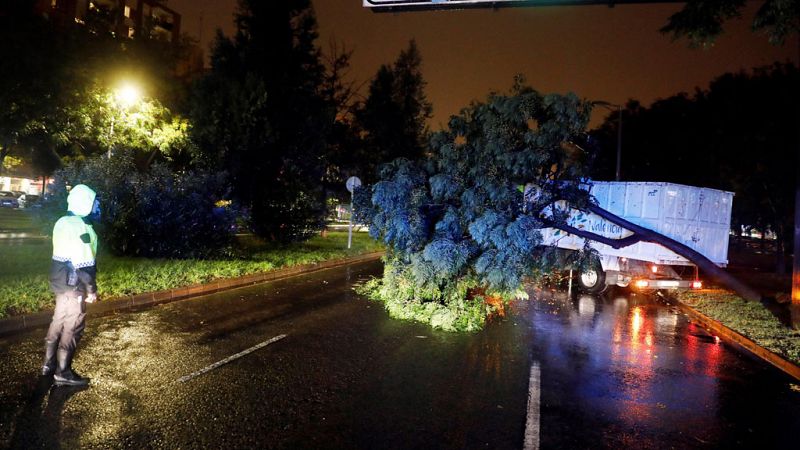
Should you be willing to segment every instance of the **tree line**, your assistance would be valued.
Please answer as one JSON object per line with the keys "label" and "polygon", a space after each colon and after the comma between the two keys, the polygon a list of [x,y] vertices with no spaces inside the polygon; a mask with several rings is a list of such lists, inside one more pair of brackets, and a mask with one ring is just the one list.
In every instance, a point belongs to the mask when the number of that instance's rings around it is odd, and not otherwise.
{"label": "tree line", "polygon": [[[776,63],[769,66],[718,76],[705,89],[697,88],[693,94],[681,93],[656,101],[648,107],[634,100],[628,102],[622,112],[622,179],[628,181],[664,181],[715,188],[735,192],[731,228],[738,234],[755,229],[764,232],[773,232],[776,237],[776,271],[785,272],[785,259],[791,251],[797,159],[797,125],[800,121],[797,103],[800,98],[800,71],[791,63]],[[612,179],[615,165],[618,118],[616,113],[608,116],[600,127],[593,133],[602,149],[594,171],[596,179]]]}
{"label": "tree line", "polygon": [[368,181],[373,178],[377,166],[398,156],[415,157],[423,152],[426,120],[431,115],[431,106],[424,94],[425,83],[421,74],[421,56],[413,40],[394,63],[382,66],[369,86],[367,98],[360,102],[342,74],[349,64],[350,53],[343,50],[325,58],[317,45],[317,24],[309,0],[274,2],[241,1],[236,15],[237,33],[231,37],[217,35],[212,53],[210,73],[201,79],[194,89],[189,112],[197,153],[196,164],[224,169],[229,173],[235,196],[247,209],[252,228],[257,234],[279,241],[302,239],[322,228],[327,197],[343,195],[345,178],[354,174]]}
{"label": "tree line", "polygon": [[[413,39],[393,63],[382,65],[362,96],[360,86],[346,78],[351,53],[335,42],[326,54],[319,48],[316,18],[310,0],[240,1],[235,15],[236,31],[233,36],[217,35],[211,50],[210,69],[193,79],[177,78],[174,68],[194,44],[187,38],[177,44],[115,36],[109,24],[110,10],[92,8],[83,24],[57,22],[36,11],[32,0],[0,6],[0,59],[18,67],[0,72],[0,102],[6,106],[0,113],[0,169],[22,162],[41,176],[55,174],[60,181],[55,197],[63,194],[73,175],[89,176],[84,168],[120,175],[136,171],[136,183],[116,177],[120,184],[187,187],[186,173],[222,175],[226,189],[215,175],[213,193],[239,216],[239,223],[268,240],[283,242],[305,239],[322,228],[330,200],[345,197],[344,180],[354,174],[368,182],[374,179],[380,163],[401,156],[415,158],[425,149],[426,122],[433,110],[424,93],[420,53]],[[120,72],[139,79],[146,88],[146,99],[127,109],[119,107],[112,85]],[[139,210],[132,202],[143,203],[147,198],[106,199],[118,210]],[[120,227],[131,222],[131,213],[105,220],[121,220]],[[170,183],[164,182],[165,168],[173,174]],[[205,206],[197,213],[212,216]],[[110,246],[129,252],[123,244]],[[101,155],[115,155],[104,163]],[[148,178],[148,174],[159,174],[159,180]],[[140,248],[133,253],[154,253]]]}

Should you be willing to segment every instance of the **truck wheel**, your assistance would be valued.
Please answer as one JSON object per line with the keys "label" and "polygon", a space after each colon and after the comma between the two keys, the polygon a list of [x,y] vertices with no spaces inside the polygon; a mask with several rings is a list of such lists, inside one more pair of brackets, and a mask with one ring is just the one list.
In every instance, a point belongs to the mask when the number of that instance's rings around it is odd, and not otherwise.
{"label": "truck wheel", "polygon": [[581,291],[592,294],[598,294],[604,292],[607,288],[605,281],[606,277],[601,265],[596,259],[591,265],[579,273],[577,280],[579,288]]}

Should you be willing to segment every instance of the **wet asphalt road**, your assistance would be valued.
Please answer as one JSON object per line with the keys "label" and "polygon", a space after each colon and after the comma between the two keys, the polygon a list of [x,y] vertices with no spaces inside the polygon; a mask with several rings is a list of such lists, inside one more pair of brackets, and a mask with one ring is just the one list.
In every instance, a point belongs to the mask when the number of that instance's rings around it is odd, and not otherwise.
{"label": "wet asphalt road", "polygon": [[[0,447],[35,448],[522,448],[529,414],[528,394],[539,398],[537,443],[546,448],[795,448],[800,427],[800,393],[792,389],[792,380],[772,367],[717,342],[675,310],[642,296],[569,297],[563,292],[531,291],[531,300],[516,303],[480,333],[456,334],[432,331],[426,326],[389,319],[381,307],[355,295],[350,286],[382,271],[379,263],[365,263],[124,314],[90,320],[74,366],[93,383],[88,389],[54,388],[38,377],[44,329],[0,340]],[[182,383],[178,379],[284,333],[287,337]],[[531,366],[539,367],[540,390],[530,393]]]}

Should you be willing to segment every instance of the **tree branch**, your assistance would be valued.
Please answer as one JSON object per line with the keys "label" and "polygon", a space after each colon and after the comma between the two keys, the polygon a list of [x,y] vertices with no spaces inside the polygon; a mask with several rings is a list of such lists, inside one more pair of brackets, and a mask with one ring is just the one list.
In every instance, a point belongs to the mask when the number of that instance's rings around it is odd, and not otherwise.
{"label": "tree branch", "polygon": [[635,234],[621,239],[610,238],[594,233],[580,229],[564,224],[559,224],[554,221],[547,219],[540,219],[546,226],[556,228],[571,234],[587,239],[604,244],[616,249],[627,247],[642,241],[640,237]]}
{"label": "tree branch", "polygon": [[558,223],[546,218],[540,218],[546,226],[556,228],[571,234],[618,249],[630,246],[640,242],[656,243],[672,251],[696,264],[700,269],[717,282],[733,290],[747,301],[758,301],[762,298],[759,293],[718,266],[714,262],[695,250],[681,243],[661,234],[628,221],[598,206],[589,204],[586,209],[591,212],[613,223],[633,232],[635,234],[619,239],[610,238],[564,224]]}
{"label": "tree branch", "polygon": [[758,292],[734,277],[726,271],[719,267],[712,261],[697,251],[681,243],[661,234],[646,228],[639,226],[595,205],[588,205],[588,210],[613,223],[634,232],[641,241],[656,243],[686,258],[695,264],[714,280],[731,289],[748,301],[760,301],[761,296]]}

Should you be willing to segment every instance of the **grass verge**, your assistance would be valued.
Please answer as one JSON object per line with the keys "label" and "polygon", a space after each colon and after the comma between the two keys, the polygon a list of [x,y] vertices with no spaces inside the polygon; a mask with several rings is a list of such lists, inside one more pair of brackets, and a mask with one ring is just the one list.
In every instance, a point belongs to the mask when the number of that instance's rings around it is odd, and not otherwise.
{"label": "grass verge", "polygon": [[[173,288],[225,278],[234,277],[299,265],[335,259],[382,250],[382,246],[373,240],[365,233],[354,233],[352,249],[347,249],[347,232],[329,232],[326,237],[317,236],[303,243],[279,246],[270,244],[248,236],[241,238],[242,257],[234,259],[155,259],[128,257],[118,257],[102,252],[98,255],[98,288],[101,299]],[[47,275],[50,267],[51,247],[49,240],[37,242],[0,246],[0,318],[12,315],[39,311],[52,307],[53,296],[49,289]]]}
{"label": "grass verge", "polygon": [[11,232],[16,233],[25,232],[38,234],[39,230],[37,227],[32,215],[25,210],[4,207],[0,207],[0,232]]}
{"label": "grass verge", "polygon": [[705,290],[701,291],[685,291],[676,293],[678,300],[731,329],[745,336],[759,345],[779,355],[800,366],[800,330],[794,330],[781,323],[765,306],[757,302],[747,302],[731,292],[723,290]]}

